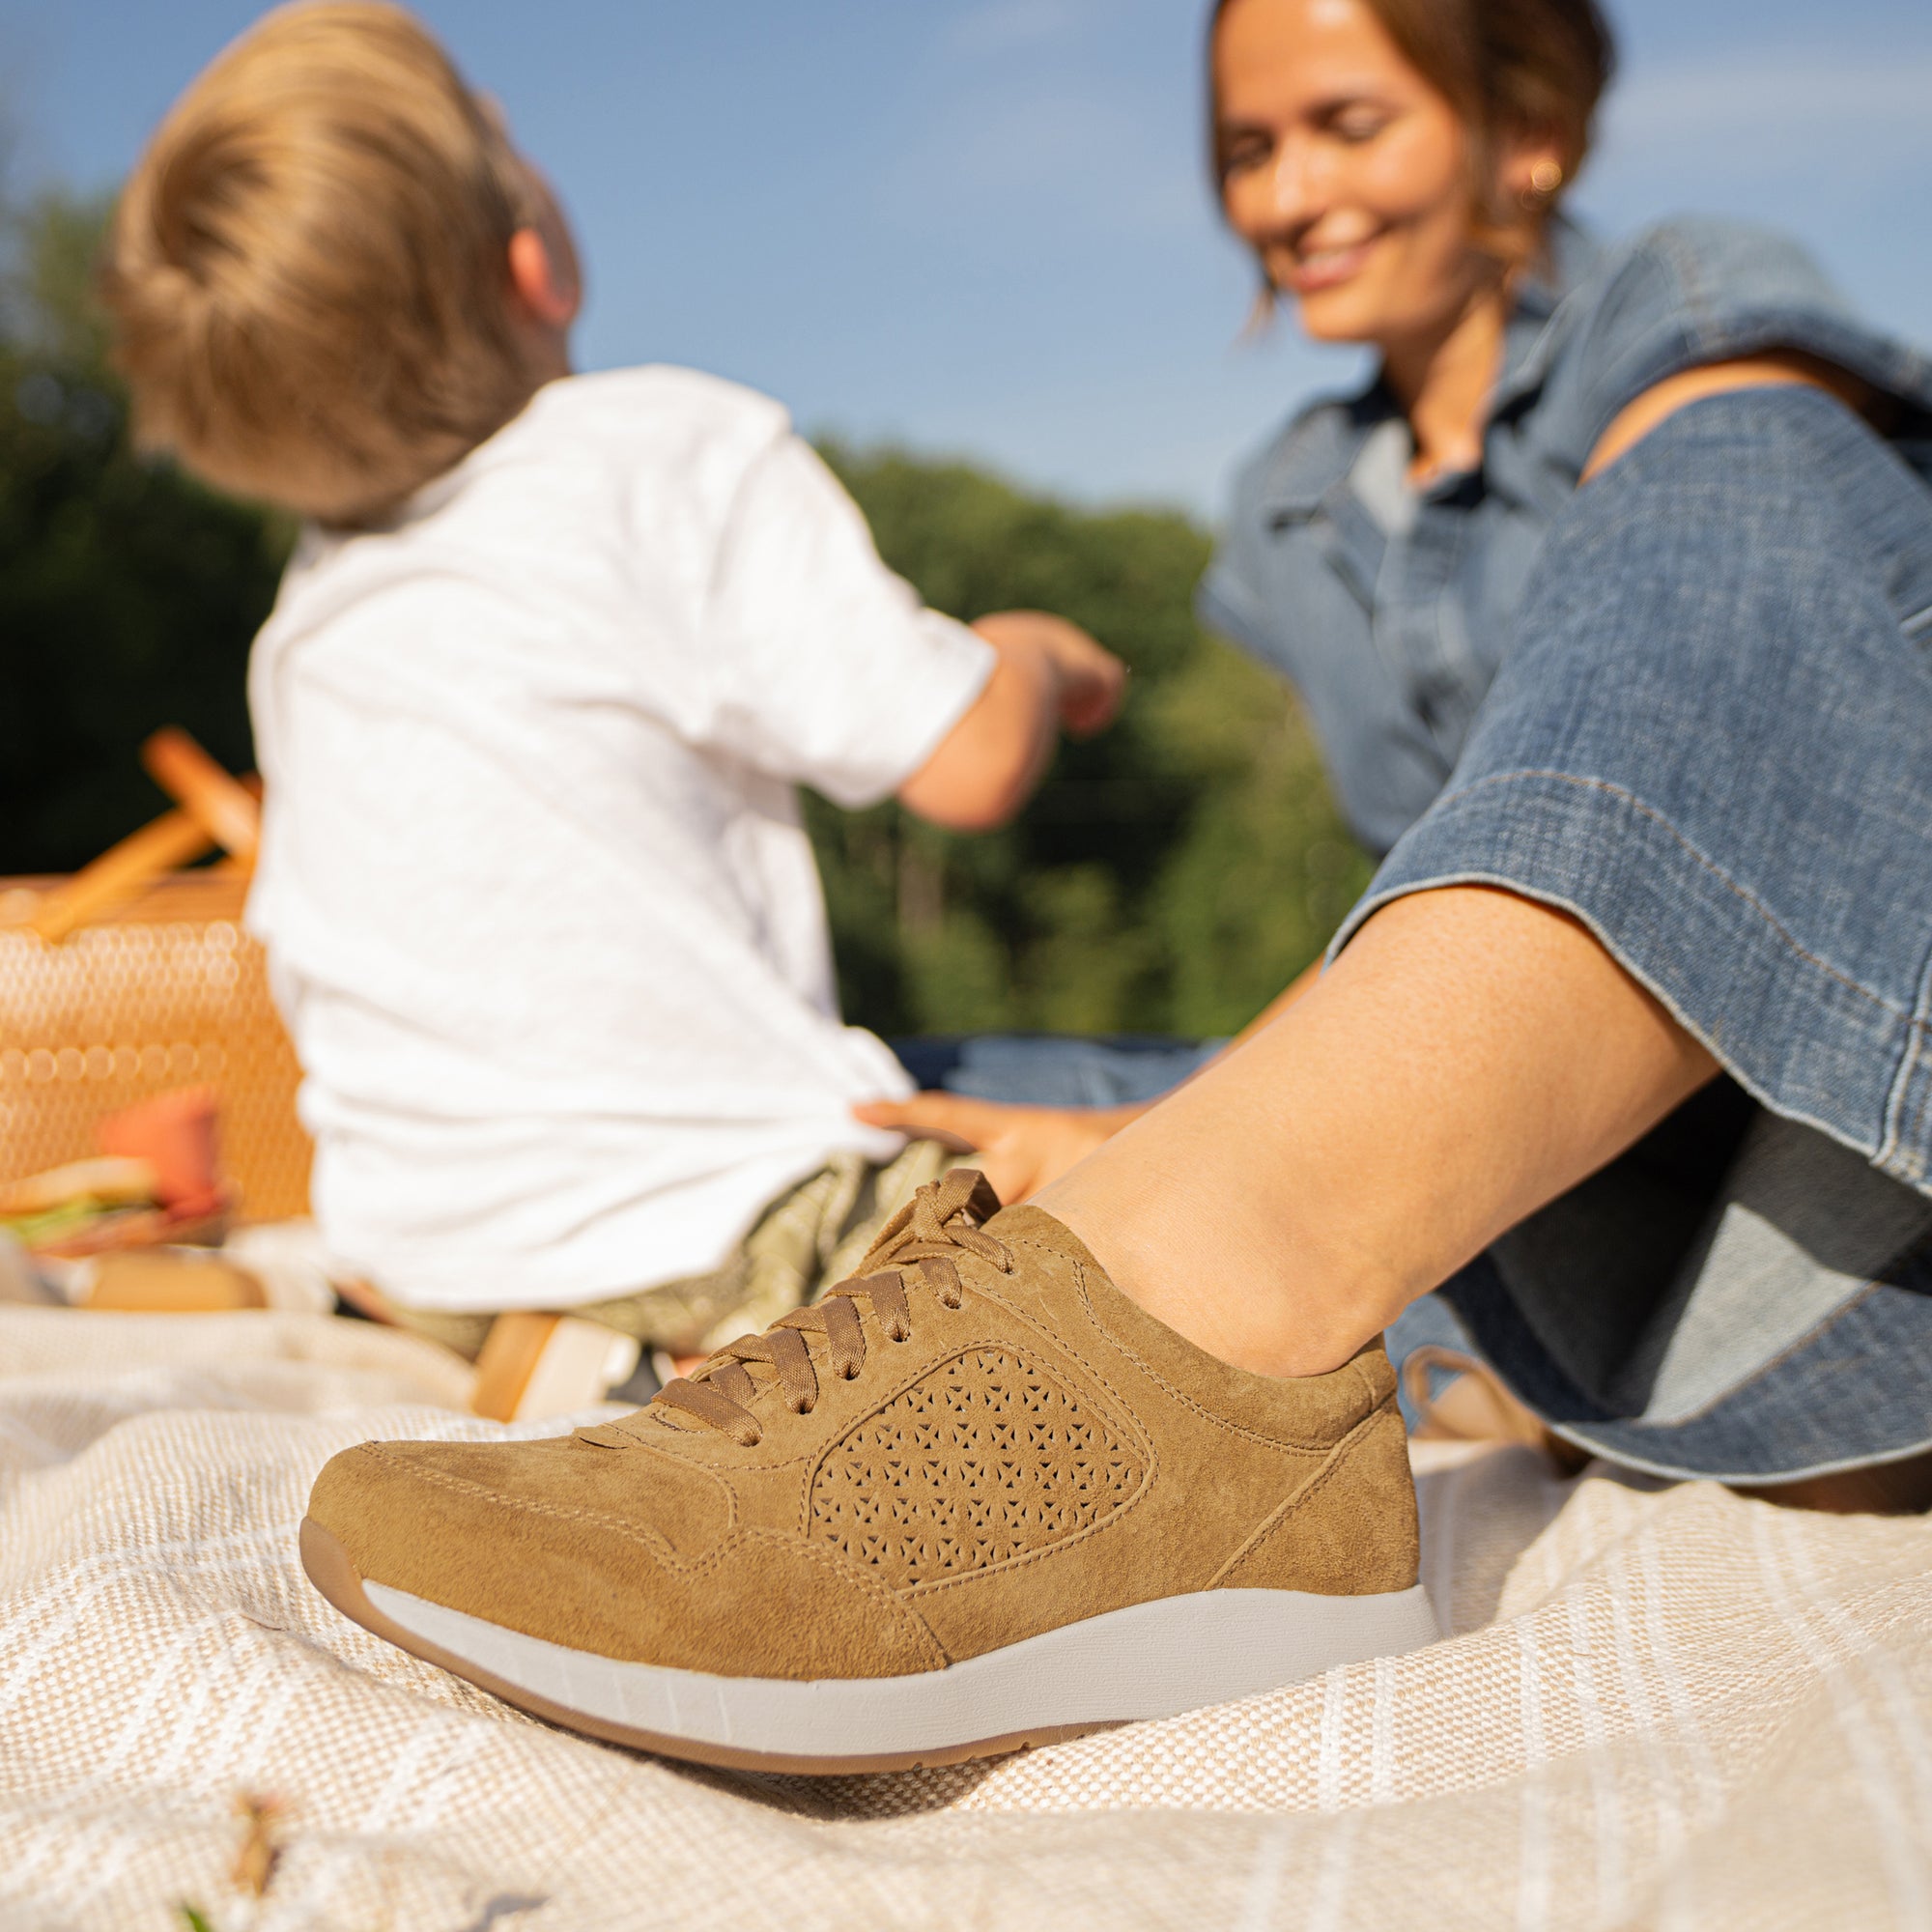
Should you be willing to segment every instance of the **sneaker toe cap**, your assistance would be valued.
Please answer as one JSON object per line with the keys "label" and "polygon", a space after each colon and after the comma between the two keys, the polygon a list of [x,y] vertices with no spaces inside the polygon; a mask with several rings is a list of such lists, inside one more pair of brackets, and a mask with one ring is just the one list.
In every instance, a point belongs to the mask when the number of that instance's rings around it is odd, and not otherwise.
{"label": "sneaker toe cap", "polygon": [[[707,1472],[669,1458],[646,1470],[628,1461],[629,1509],[595,1492],[622,1482],[625,1472],[603,1472],[618,1459],[565,1461],[568,1438],[551,1444],[365,1443],[330,1459],[314,1485],[308,1515],[339,1544],[356,1576],[551,1642],[611,1658],[734,1676],[881,1676],[940,1667],[948,1661],[923,1619],[860,1566],[832,1548],[774,1530],[733,1528],[729,1491]],[[555,1450],[548,1468],[530,1450]]]}

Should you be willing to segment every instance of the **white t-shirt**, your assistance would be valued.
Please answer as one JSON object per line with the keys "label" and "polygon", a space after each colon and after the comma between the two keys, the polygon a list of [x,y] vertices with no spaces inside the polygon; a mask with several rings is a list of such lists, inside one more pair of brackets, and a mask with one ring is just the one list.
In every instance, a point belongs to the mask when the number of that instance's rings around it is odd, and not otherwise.
{"label": "white t-shirt", "polygon": [[850,1119],[852,1101],[910,1091],[902,1069],[878,1038],[839,1023],[820,886],[792,787],[805,781],[848,808],[886,798],[925,761],[985,684],[993,654],[971,631],[928,610],[880,562],[861,515],[771,400],[682,368],[650,367],[560,381],[380,531],[303,534],[250,664],[250,702],[268,800],[250,913],[305,1072],[300,1111],[317,1143],[314,1206],[330,1247],[406,1306],[452,1310],[567,1305],[717,1267],[772,1197],[843,1148],[888,1158],[900,1143]]}

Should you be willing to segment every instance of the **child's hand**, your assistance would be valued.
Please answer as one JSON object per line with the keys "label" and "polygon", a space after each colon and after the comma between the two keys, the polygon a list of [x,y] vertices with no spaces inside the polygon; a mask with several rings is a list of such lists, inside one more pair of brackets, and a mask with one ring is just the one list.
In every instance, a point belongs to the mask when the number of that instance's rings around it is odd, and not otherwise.
{"label": "child's hand", "polygon": [[1023,1201],[1064,1174],[1128,1122],[1149,1109],[1146,1104],[1108,1108],[1056,1108],[1001,1103],[941,1092],[924,1092],[903,1101],[877,1101],[853,1107],[856,1117],[871,1125],[896,1129],[916,1138],[932,1138],[976,1156],[975,1161],[1007,1206]]}
{"label": "child's hand", "polygon": [[952,831],[983,832],[1008,822],[1033,792],[1049,763],[1061,729],[1085,736],[1106,727],[1120,708],[1127,673],[1124,666],[1076,625],[1039,611],[1008,611],[981,617],[972,627],[995,648],[996,664],[979,697],[928,758],[898,789],[897,798],[913,812]]}
{"label": "child's hand", "polygon": [[1042,640],[1061,676],[1060,718],[1065,729],[1076,737],[1097,734],[1115,721],[1123,699],[1128,671],[1125,665],[1080,627],[1063,619],[1041,613],[1038,620],[1044,628]]}
{"label": "child's hand", "polygon": [[1037,651],[1056,680],[1055,713],[1065,729],[1078,738],[1094,735],[1112,723],[1120,710],[1128,674],[1125,665],[1080,627],[1062,617],[1033,610],[997,612],[977,620],[974,628],[995,642],[1023,642]]}

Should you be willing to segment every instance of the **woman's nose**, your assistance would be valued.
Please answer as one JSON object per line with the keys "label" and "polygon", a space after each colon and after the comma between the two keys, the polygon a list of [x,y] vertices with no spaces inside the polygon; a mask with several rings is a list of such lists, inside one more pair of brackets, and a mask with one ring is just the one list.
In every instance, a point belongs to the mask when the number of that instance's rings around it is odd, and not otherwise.
{"label": "woman's nose", "polygon": [[1327,170],[1314,144],[1291,134],[1279,144],[1270,177],[1270,211],[1275,220],[1283,226],[1307,224],[1321,212],[1326,190]]}

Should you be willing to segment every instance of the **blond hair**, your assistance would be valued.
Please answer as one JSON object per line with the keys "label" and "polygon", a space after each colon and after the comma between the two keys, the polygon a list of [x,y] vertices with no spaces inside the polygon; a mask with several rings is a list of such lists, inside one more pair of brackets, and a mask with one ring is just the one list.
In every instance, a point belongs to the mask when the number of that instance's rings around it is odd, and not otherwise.
{"label": "blond hair", "polygon": [[540,382],[528,337],[511,307],[507,253],[512,235],[540,218],[538,190],[489,109],[470,92],[436,40],[404,9],[368,0],[312,0],[274,11],[224,50],[189,86],[149,144],[121,196],[100,283],[118,327],[117,359],[131,387],[137,438],[147,446],[170,448],[208,481],[337,524],[377,518],[457,461],[519,412]]}

